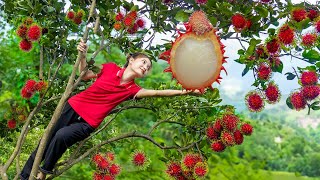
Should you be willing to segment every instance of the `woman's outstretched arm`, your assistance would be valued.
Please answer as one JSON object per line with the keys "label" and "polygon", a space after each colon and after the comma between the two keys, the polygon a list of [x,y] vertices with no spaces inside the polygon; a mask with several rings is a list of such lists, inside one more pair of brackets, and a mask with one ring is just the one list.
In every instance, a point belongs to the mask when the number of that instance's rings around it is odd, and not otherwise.
{"label": "woman's outstretched arm", "polygon": [[141,89],[136,95],[137,98],[152,97],[172,96],[182,95],[191,94],[195,95],[199,95],[202,93],[198,90],[193,91],[181,90],[174,90],[170,89],[164,90],[157,90]]}

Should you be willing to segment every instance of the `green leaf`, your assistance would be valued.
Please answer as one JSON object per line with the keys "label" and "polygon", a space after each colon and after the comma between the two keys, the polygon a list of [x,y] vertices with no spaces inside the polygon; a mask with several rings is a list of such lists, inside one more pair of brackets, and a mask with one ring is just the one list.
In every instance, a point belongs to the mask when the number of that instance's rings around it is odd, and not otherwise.
{"label": "green leaf", "polygon": [[289,72],[284,74],[287,75],[287,80],[292,80],[297,76],[292,73]]}
{"label": "green leaf", "polygon": [[311,106],[312,110],[320,110],[320,106]]}
{"label": "green leaf", "polygon": [[317,61],[320,61],[320,53],[315,50],[311,49],[312,50],[305,50],[302,54],[303,57],[309,60],[310,63]]}
{"label": "green leaf", "polygon": [[239,49],[238,52],[239,55],[244,55],[245,51],[243,49]]}
{"label": "green leaf", "polygon": [[189,15],[185,12],[182,10],[181,10],[175,15],[175,19],[178,21],[182,22],[186,22],[188,19]]}
{"label": "green leaf", "polygon": [[251,69],[247,66],[246,66],[242,73],[242,75],[243,77],[246,73],[247,75],[247,72]]}
{"label": "green leaf", "polygon": [[275,33],[275,29],[273,28],[272,28],[268,29],[269,36],[270,35],[274,35]]}
{"label": "green leaf", "polygon": [[291,109],[295,109],[294,108],[291,102],[290,98],[289,96],[286,100],[286,102],[287,106]]}
{"label": "green leaf", "polygon": [[259,15],[263,17],[267,17],[268,15],[268,10],[262,6],[256,6],[255,9],[258,13]]}

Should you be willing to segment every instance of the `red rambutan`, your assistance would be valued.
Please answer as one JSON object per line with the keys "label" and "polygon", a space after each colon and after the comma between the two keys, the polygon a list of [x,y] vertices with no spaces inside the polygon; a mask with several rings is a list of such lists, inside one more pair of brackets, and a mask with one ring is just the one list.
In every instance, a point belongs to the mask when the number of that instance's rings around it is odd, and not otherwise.
{"label": "red rambutan", "polygon": [[181,165],[179,163],[175,162],[171,162],[167,164],[167,167],[166,172],[169,176],[174,177],[175,177],[181,174],[182,170]]}
{"label": "red rambutan", "polygon": [[95,172],[93,176],[93,180],[104,180],[104,177],[103,179],[104,175],[99,173]]}
{"label": "red rambutan", "polygon": [[137,151],[137,152],[134,153],[132,159],[133,164],[137,166],[143,166],[147,160],[145,153]]}
{"label": "red rambutan", "polygon": [[267,99],[267,102],[271,104],[273,104],[279,101],[281,96],[278,86],[273,82],[270,82],[264,92]]}
{"label": "red rambutan", "polygon": [[113,28],[117,31],[120,31],[122,28],[122,26],[121,22],[116,22],[113,27],[115,27]]}
{"label": "red rambutan", "polygon": [[242,144],[244,139],[243,135],[240,130],[236,130],[233,134],[235,143],[238,145]]}
{"label": "red rambutan", "polygon": [[317,84],[318,80],[318,76],[316,72],[312,71],[306,71],[302,73],[301,76],[301,82],[303,86],[312,85],[313,85]]}
{"label": "red rambutan", "polygon": [[269,65],[262,63],[257,69],[257,75],[259,79],[265,81],[269,80],[272,74],[272,70]]}
{"label": "red rambutan", "polygon": [[118,12],[115,17],[116,22],[117,21],[121,21],[124,17],[124,15],[120,12]]}
{"label": "red rambutan", "polygon": [[138,30],[138,25],[135,23],[131,28],[127,29],[127,31],[129,34],[133,34],[137,32]]}
{"label": "red rambutan", "polygon": [[213,128],[215,131],[219,133],[222,132],[223,128],[222,124],[221,123],[221,119],[216,119],[215,124],[214,122]]}
{"label": "red rambutan", "polygon": [[208,167],[206,163],[202,162],[198,162],[195,166],[194,168],[194,172],[195,176],[200,177],[200,178],[206,176],[206,175],[208,172]]}
{"label": "red rambutan", "polygon": [[265,51],[263,45],[259,45],[258,47],[257,45],[256,51],[255,51],[258,57],[259,58],[264,56],[265,55]]}
{"label": "red rambutan", "polygon": [[220,141],[216,141],[211,144],[211,149],[216,152],[221,152],[225,150],[226,146]]}
{"label": "red rambutan", "polygon": [[137,24],[139,28],[143,29],[145,26],[145,21],[141,18],[140,18],[136,21],[136,25]]}
{"label": "red rambutan", "polygon": [[121,170],[121,167],[120,166],[116,164],[112,164],[109,168],[108,170],[109,170],[110,175],[115,176],[119,174]]}
{"label": "red rambutan", "polygon": [[305,108],[305,107],[307,103],[302,93],[300,92],[295,92],[291,94],[290,99],[292,106],[293,104],[294,109],[296,109],[298,111]]}
{"label": "red rambutan", "polygon": [[284,25],[280,28],[280,29],[278,33],[278,37],[279,41],[286,45],[289,45],[293,42],[295,34],[294,36],[294,30],[286,24]]}
{"label": "red rambutan", "polygon": [[108,152],[104,155],[106,156],[107,160],[112,161],[114,161],[115,157],[115,154],[112,152]]}
{"label": "red rambutan", "polygon": [[21,24],[18,28],[16,32],[17,35],[22,38],[26,38],[27,33],[28,29],[28,28],[25,24]]}
{"label": "red rambutan", "polygon": [[182,162],[183,166],[187,168],[191,168],[190,169],[194,167],[197,162],[197,159],[194,154],[186,154],[183,159]]}
{"label": "red rambutan", "polygon": [[67,14],[67,18],[70,20],[73,20],[75,16],[75,12],[71,10],[71,12],[70,10]]}
{"label": "red rambutan", "polygon": [[97,164],[103,160],[105,158],[100,154],[95,154],[94,156],[93,154],[92,161]]}
{"label": "red rambutan", "polygon": [[134,19],[132,17],[128,16],[126,16],[123,21],[124,25],[127,27],[132,27],[134,23]]}
{"label": "red rambutan", "polygon": [[221,138],[221,139],[224,145],[229,146],[233,146],[235,142],[234,139],[233,135],[229,132],[225,132],[227,131],[223,132],[222,131]]}
{"label": "red rambutan", "polygon": [[320,87],[316,85],[312,85],[310,86],[304,86],[301,91],[301,92],[303,96],[306,100],[312,100],[319,96],[320,91]]}
{"label": "red rambutan", "polygon": [[198,4],[205,4],[209,1],[207,0],[196,0],[194,1]]}
{"label": "red rambutan", "polygon": [[246,123],[245,123],[241,126],[240,130],[242,133],[243,134],[249,136],[253,133],[253,128],[250,124]]}
{"label": "red rambutan", "polygon": [[32,93],[37,89],[35,89],[37,82],[35,80],[29,79],[28,81],[27,79],[25,86],[24,87],[28,92]]}
{"label": "red rambutan", "polygon": [[305,9],[303,8],[298,8],[294,9],[291,13],[292,19],[298,22],[299,22],[307,18],[307,13]]}
{"label": "red rambutan", "polygon": [[221,134],[215,131],[213,125],[212,127],[211,125],[207,127],[206,132],[207,137],[211,140],[217,140],[219,137],[220,135]]}
{"label": "red rambutan", "polygon": [[270,40],[268,43],[267,41],[266,48],[268,53],[271,54],[275,54],[279,51],[280,47],[280,45],[277,39],[274,39]]}
{"label": "red rambutan", "polygon": [[78,25],[80,25],[82,23],[82,19],[78,17],[75,17],[73,20],[74,23]]}
{"label": "red rambutan", "polygon": [[110,165],[110,163],[104,158],[101,159],[101,160],[97,162],[97,167],[103,170],[107,170]]}
{"label": "red rambutan", "polygon": [[313,9],[311,9],[310,11],[309,9],[308,15],[307,15],[310,20],[312,21],[318,17],[318,11],[317,11]]}
{"label": "red rambutan", "polygon": [[317,39],[317,35],[315,34],[309,33],[302,36],[302,42],[301,42],[303,46],[308,47],[310,47],[314,45]]}
{"label": "red rambutan", "polygon": [[261,111],[264,107],[264,101],[258,92],[254,91],[252,91],[248,93],[245,98],[246,100],[246,104],[249,110],[253,112],[257,112]]}
{"label": "red rambutan", "polygon": [[43,81],[40,81],[35,84],[34,89],[37,91],[41,91],[39,92],[46,90],[47,86],[48,86],[47,82]]}
{"label": "red rambutan", "polygon": [[33,95],[34,94],[28,91],[24,88],[21,90],[21,96],[26,99],[30,99]]}
{"label": "red rambutan", "polygon": [[243,15],[236,13],[238,14],[233,15],[231,19],[231,22],[233,26],[234,26],[236,30],[240,31],[246,27],[246,20],[244,16]]}
{"label": "red rambutan", "polygon": [[32,25],[31,25],[28,30],[27,34],[27,38],[31,41],[38,41],[41,36],[42,30],[40,26],[36,24]]}
{"label": "red rambutan", "polygon": [[29,40],[25,39],[22,39],[19,44],[19,48],[24,51],[27,52],[29,52],[32,48],[32,44]]}
{"label": "red rambutan", "polygon": [[228,131],[232,132],[235,131],[235,130],[237,126],[237,122],[238,124],[239,119],[236,115],[230,114],[225,114],[222,119],[222,124],[224,128]]}
{"label": "red rambutan", "polygon": [[104,174],[103,176],[103,180],[115,180],[115,177],[109,174]]}
{"label": "red rambutan", "polygon": [[210,22],[207,18],[206,14],[202,11],[194,11],[190,17],[189,16],[189,21],[188,21],[192,29],[192,31],[196,33],[197,34],[203,34],[203,33],[211,31],[213,28],[213,27]]}
{"label": "red rambutan", "polygon": [[252,21],[251,20],[247,20],[246,23],[246,29],[250,29],[250,28],[252,25]]}
{"label": "red rambutan", "polygon": [[137,11],[133,11],[129,12],[126,16],[126,17],[130,17],[134,20],[132,21],[135,21],[137,17]]}
{"label": "red rambutan", "polygon": [[16,126],[16,120],[12,119],[11,119],[7,121],[7,125],[9,129],[14,129]]}

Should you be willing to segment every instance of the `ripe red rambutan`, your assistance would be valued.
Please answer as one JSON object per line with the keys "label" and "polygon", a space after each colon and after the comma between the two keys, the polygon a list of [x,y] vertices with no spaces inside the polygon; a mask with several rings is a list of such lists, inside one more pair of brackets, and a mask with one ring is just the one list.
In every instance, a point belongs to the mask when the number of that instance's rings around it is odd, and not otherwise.
{"label": "ripe red rambutan", "polygon": [[128,16],[126,16],[123,21],[124,25],[127,27],[132,27],[134,23],[134,19],[132,17]]}
{"label": "ripe red rambutan", "polygon": [[265,81],[269,80],[272,74],[272,70],[269,65],[268,65],[264,63],[262,63],[257,69],[257,75],[259,79]]}
{"label": "ripe red rambutan", "polygon": [[320,20],[318,20],[315,24],[315,28],[318,33],[320,33]]}
{"label": "ripe red rambutan", "polygon": [[133,164],[137,166],[143,166],[147,160],[145,153],[138,151],[134,153],[132,159]]}
{"label": "ripe red rambutan", "polygon": [[135,23],[131,28],[127,29],[127,31],[129,34],[133,34],[137,32],[138,30],[138,25]]}
{"label": "ripe red rambutan", "polygon": [[210,22],[207,18],[206,14],[202,11],[194,11],[190,17],[189,16],[189,21],[188,21],[192,29],[192,31],[196,33],[197,34],[203,34],[203,33],[211,31],[213,28],[213,27]]}
{"label": "ripe red rambutan", "polygon": [[19,44],[19,48],[23,51],[28,52],[32,49],[32,44],[29,40],[25,39],[22,39]]}
{"label": "ripe red rambutan", "polygon": [[102,174],[95,172],[93,176],[93,180],[104,180],[104,179],[103,176],[104,178],[103,174]]}
{"label": "ripe red rambutan", "polygon": [[213,125],[212,127],[211,125],[207,127],[206,132],[207,137],[211,140],[217,140],[219,137],[220,135],[221,134],[215,131]]}
{"label": "ripe red rambutan", "polygon": [[42,91],[46,90],[47,86],[48,86],[47,82],[43,81],[41,81],[37,82],[34,86],[34,89],[37,91]]}
{"label": "ripe red rambutan", "polygon": [[182,170],[181,165],[179,163],[175,162],[171,162],[167,164],[167,167],[166,172],[169,176],[174,177],[175,177],[181,174]]}
{"label": "ripe red rambutan", "polygon": [[242,144],[244,139],[243,135],[240,130],[236,130],[233,134],[235,143],[238,145]]}
{"label": "ripe red rambutan", "polygon": [[250,29],[250,28],[252,25],[252,21],[251,20],[247,20],[246,23],[246,28],[249,29]]}
{"label": "ripe red rambutan", "polygon": [[27,32],[27,38],[31,41],[38,41],[41,36],[42,30],[40,26],[36,24],[34,24],[30,26]]}
{"label": "ripe red rambutan", "polygon": [[36,89],[35,88],[36,84],[37,84],[35,80],[29,79],[28,81],[27,79],[25,86],[23,88],[27,90],[28,92],[33,93]]}
{"label": "ripe red rambutan", "polygon": [[112,152],[108,152],[104,155],[106,156],[107,160],[112,161],[114,161],[115,157],[115,154]]}
{"label": "ripe red rambutan", "polygon": [[305,9],[303,8],[298,8],[294,9],[291,13],[291,15],[292,19],[298,22],[299,22],[307,18],[307,13]]}
{"label": "ripe red rambutan", "polygon": [[23,24],[24,24],[28,26],[32,24],[33,23],[33,19],[34,18],[28,17],[24,19]]}
{"label": "ripe red rambutan", "polygon": [[105,158],[100,154],[99,153],[94,155],[93,154],[92,161],[97,164],[103,160]]}
{"label": "ripe red rambutan", "polygon": [[110,165],[110,163],[104,158],[101,159],[101,160],[97,162],[97,167],[103,170],[107,170]]}
{"label": "ripe red rambutan", "polygon": [[305,107],[307,103],[302,93],[300,92],[295,92],[291,94],[290,99],[292,106],[293,104],[294,109],[296,109],[298,111],[305,108]]}
{"label": "ripe red rambutan", "polygon": [[201,178],[202,177],[206,176],[208,172],[208,167],[206,163],[202,162],[198,162],[195,166],[194,169],[194,173],[196,176]]}
{"label": "ripe red rambutan", "polygon": [[198,4],[205,4],[209,1],[207,0],[196,0],[194,1]]}
{"label": "ripe red rambutan", "polygon": [[261,111],[264,107],[264,101],[258,92],[254,91],[252,91],[248,93],[245,98],[246,102],[246,104],[249,110],[253,112],[257,112]]}
{"label": "ripe red rambutan", "polygon": [[301,92],[303,96],[306,100],[312,100],[319,96],[320,91],[320,87],[316,85],[312,85],[310,86],[304,86],[301,91]]}
{"label": "ripe red rambutan", "polygon": [[71,10],[71,12],[70,10],[67,14],[67,18],[70,20],[73,20],[75,16],[75,12]]}
{"label": "ripe red rambutan", "polygon": [[133,11],[129,12],[126,16],[126,17],[130,17],[134,20],[132,21],[135,21],[137,17],[137,11]]}
{"label": "ripe red rambutan", "polygon": [[308,47],[310,47],[314,45],[317,39],[317,35],[315,34],[309,33],[302,36],[302,42],[301,42],[303,46]]}
{"label": "ripe red rambutan", "polygon": [[183,166],[187,168],[193,168],[198,161],[194,154],[186,154],[183,159],[182,162]]}
{"label": "ripe red rambutan", "polygon": [[270,40],[268,43],[267,41],[266,48],[268,53],[270,54],[274,54],[278,52],[280,48],[280,45],[277,39],[274,39]]}
{"label": "ripe red rambutan", "polygon": [[12,119],[11,119],[7,121],[7,125],[9,129],[14,129],[16,126],[16,120]]}
{"label": "ripe red rambutan", "polygon": [[270,63],[269,63],[272,68],[276,68],[280,66],[282,62],[281,61],[279,57],[277,56],[271,56],[268,58]]}
{"label": "ripe red rambutan", "polygon": [[294,38],[295,34],[294,36],[294,31],[291,27],[286,24],[284,25],[283,25],[280,29],[278,33],[278,37],[279,41],[286,45],[290,45],[293,42]]}
{"label": "ripe red rambutan", "polygon": [[115,180],[115,177],[111,175],[107,174],[104,174],[103,176],[103,180]]}
{"label": "ripe red rambutan", "polygon": [[221,119],[216,119],[215,124],[214,122],[213,128],[215,131],[219,133],[222,132],[223,128],[222,124],[221,123]]}
{"label": "ripe red rambutan", "polygon": [[73,20],[74,23],[78,25],[80,25],[82,23],[82,19],[78,17],[75,17]]}
{"label": "ripe red rambutan", "polygon": [[21,96],[26,99],[30,99],[33,95],[34,94],[28,91],[24,88],[21,90]]}
{"label": "ripe red rambutan", "polygon": [[225,150],[226,146],[220,141],[216,141],[211,144],[211,149],[216,152],[221,152]]}
{"label": "ripe red rambutan", "polygon": [[120,166],[116,164],[112,164],[109,168],[108,170],[109,170],[110,175],[115,176],[119,174],[121,170],[121,167]]}
{"label": "ripe red rambutan", "polygon": [[234,143],[234,138],[232,134],[229,132],[224,131],[223,133],[222,131],[221,138],[221,139],[224,145],[229,146],[233,146],[235,142]]}
{"label": "ripe red rambutan", "polygon": [[243,134],[249,136],[253,133],[253,128],[250,124],[246,123],[245,123],[241,126],[240,130],[242,133]]}
{"label": "ripe red rambutan", "polygon": [[306,71],[302,73],[301,76],[301,82],[303,86],[312,85],[313,85],[317,84],[318,80],[318,76],[316,72],[312,71]]}
{"label": "ripe red rambutan", "polygon": [[267,99],[267,102],[271,104],[273,104],[279,101],[281,96],[278,86],[273,82],[270,82],[264,92]]}
{"label": "ripe red rambutan", "polygon": [[264,45],[259,45],[258,47],[257,45],[256,51],[255,51],[258,57],[259,58],[264,56],[265,54],[265,50],[263,46]]}
{"label": "ripe red rambutan", "polygon": [[145,27],[145,23],[144,19],[140,18],[136,21],[136,23],[138,26],[138,27],[143,29]]}
{"label": "ripe red rambutan", "polygon": [[236,128],[238,123],[239,119],[236,115],[230,114],[225,114],[222,119],[222,124],[223,126],[226,130],[231,132],[235,131]]}
{"label": "ripe red rambutan", "polygon": [[116,22],[113,27],[115,27],[113,28],[117,31],[120,31],[122,28],[122,26],[121,22]]}
{"label": "ripe red rambutan", "polygon": [[315,9],[311,9],[308,11],[308,15],[307,15],[310,20],[312,21],[318,17],[318,11],[314,10]]}
{"label": "ripe red rambutan", "polygon": [[119,12],[118,12],[115,17],[116,22],[117,21],[121,21],[124,17],[123,13]]}
{"label": "ripe red rambutan", "polygon": [[240,14],[236,13],[238,14],[233,15],[231,18],[232,25],[236,28],[236,30],[240,31],[245,28],[246,24],[246,20],[244,16]]}
{"label": "ripe red rambutan", "polygon": [[25,24],[21,24],[18,28],[16,32],[17,35],[22,38],[25,38],[28,30],[28,28]]}

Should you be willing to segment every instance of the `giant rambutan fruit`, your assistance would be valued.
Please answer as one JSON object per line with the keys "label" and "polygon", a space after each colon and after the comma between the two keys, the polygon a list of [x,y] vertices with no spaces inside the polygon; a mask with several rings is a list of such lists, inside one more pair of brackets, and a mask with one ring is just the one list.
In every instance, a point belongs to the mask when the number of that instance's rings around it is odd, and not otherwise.
{"label": "giant rambutan fruit", "polygon": [[204,162],[199,162],[195,165],[194,170],[194,175],[199,178],[202,178],[206,176],[208,172],[208,167],[206,163]]}
{"label": "giant rambutan fruit", "polygon": [[259,93],[255,91],[253,91],[249,92],[246,96],[245,101],[246,99],[246,104],[249,110],[253,112],[257,112],[261,111],[264,107],[264,101]]}
{"label": "giant rambutan fruit", "polygon": [[270,82],[264,92],[267,99],[267,102],[271,104],[273,104],[279,101],[281,96],[278,86],[273,82]]}
{"label": "giant rambutan fruit", "polygon": [[307,15],[310,20],[312,21],[318,17],[318,11],[313,9],[311,9],[308,11],[308,15]]}
{"label": "giant rambutan fruit", "polygon": [[306,71],[302,73],[301,76],[301,84],[304,86],[310,85],[314,85],[317,84],[318,80],[318,76],[316,72],[312,71]]}
{"label": "giant rambutan fruit", "polygon": [[192,31],[199,35],[199,34],[203,34],[203,33],[211,31],[213,28],[213,27],[210,22],[207,18],[206,14],[202,11],[196,11],[192,13],[192,14],[189,18],[189,23],[192,29]]}
{"label": "giant rambutan fruit", "polygon": [[33,41],[38,41],[41,36],[42,30],[40,26],[36,24],[34,24],[30,26],[28,30],[27,35],[28,40]]}
{"label": "giant rambutan fruit", "polygon": [[274,54],[278,53],[279,49],[280,49],[280,45],[277,39],[274,39],[270,40],[268,43],[267,41],[266,48],[268,53],[270,54]]}
{"label": "giant rambutan fruit", "polygon": [[300,92],[295,92],[291,94],[290,97],[290,101],[293,106],[294,109],[298,111],[305,108],[307,103],[302,93]]}
{"label": "giant rambutan fruit", "polygon": [[269,65],[268,65],[264,63],[262,63],[257,69],[257,75],[260,80],[265,81],[269,80],[272,74],[272,70]]}
{"label": "giant rambutan fruit", "polygon": [[16,128],[16,120],[15,119],[11,119],[7,121],[7,125],[9,129],[13,129]]}
{"label": "giant rambutan fruit", "polygon": [[278,36],[279,41],[286,45],[290,45],[293,42],[295,34],[294,36],[294,30],[286,24],[284,25],[279,29]]}
{"label": "giant rambutan fruit", "polygon": [[32,42],[30,42],[30,41],[26,39],[22,39],[19,44],[19,48],[23,51],[28,52],[32,49]]}
{"label": "giant rambutan fruit", "polygon": [[301,91],[301,92],[303,96],[306,100],[312,100],[319,96],[320,91],[320,87],[317,85],[312,85],[310,86],[304,86]]}
{"label": "giant rambutan fruit", "polygon": [[18,28],[16,32],[17,35],[22,38],[26,38],[27,33],[28,29],[28,28],[25,24],[21,24]]}
{"label": "giant rambutan fruit", "polygon": [[234,132],[236,128],[239,121],[239,119],[236,115],[230,114],[225,114],[222,119],[222,124],[225,130],[229,131],[230,132]]}
{"label": "giant rambutan fruit", "polygon": [[238,14],[233,15],[231,18],[231,22],[233,26],[234,26],[236,30],[240,31],[244,29],[246,26],[246,20],[244,16],[240,14],[236,13]]}
{"label": "giant rambutan fruit", "polygon": [[180,163],[174,162],[169,162],[167,165],[166,173],[171,177],[175,177],[181,174],[182,170]]}
{"label": "giant rambutan fruit", "polygon": [[216,141],[211,144],[211,149],[216,152],[220,152],[224,151],[226,147],[222,142],[223,141],[218,140],[220,141]]}
{"label": "giant rambutan fruit", "polygon": [[245,135],[250,136],[253,132],[253,128],[250,124],[246,123],[245,123],[240,127],[240,131]]}
{"label": "giant rambutan fruit", "polygon": [[307,18],[307,13],[305,9],[303,8],[295,8],[291,13],[291,15],[292,19],[298,22],[299,22]]}
{"label": "giant rambutan fruit", "polygon": [[301,44],[306,47],[310,47],[314,45],[317,39],[317,35],[315,34],[309,33],[307,34],[306,34],[302,36],[302,40]]}

